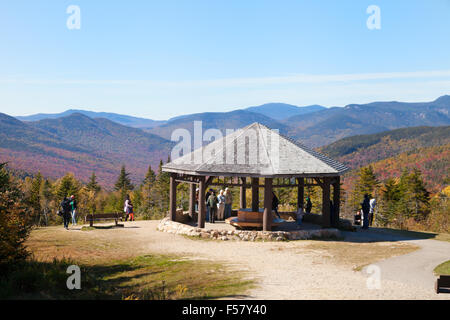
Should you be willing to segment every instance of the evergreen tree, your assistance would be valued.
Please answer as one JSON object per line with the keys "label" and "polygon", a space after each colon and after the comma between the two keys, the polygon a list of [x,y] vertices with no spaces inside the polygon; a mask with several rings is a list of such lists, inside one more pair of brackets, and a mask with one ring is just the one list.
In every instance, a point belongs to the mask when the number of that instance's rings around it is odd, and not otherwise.
{"label": "evergreen tree", "polygon": [[125,165],[122,165],[121,171],[115,185],[115,190],[118,191],[123,191],[127,192],[131,190],[133,190],[134,186],[132,184],[130,179],[129,178],[129,173],[126,172],[126,170]]}
{"label": "evergreen tree", "polygon": [[365,194],[368,194],[374,196],[375,190],[380,185],[373,171],[373,167],[369,165],[369,166],[361,168],[358,174],[358,178],[353,189],[351,197],[351,205],[354,211],[360,209],[360,204],[363,200]]}
{"label": "evergreen tree", "polygon": [[10,175],[6,168],[6,164],[0,164],[0,241],[0,273],[6,274],[15,267],[17,262],[22,261],[29,255],[24,244],[29,234],[31,227],[27,220],[28,212],[28,207],[24,202],[24,195]]}
{"label": "evergreen tree", "polygon": [[115,205],[115,210],[123,210],[123,207],[125,199],[127,195],[130,191],[134,189],[134,187],[131,182],[129,175],[126,171],[125,165],[123,165],[115,186],[115,190],[118,191],[118,196]]}
{"label": "evergreen tree", "polygon": [[155,189],[156,176],[154,171],[152,169],[150,165],[149,167],[146,176],[141,187],[142,205],[142,206],[145,211],[149,211],[153,207],[155,203],[154,201],[155,197],[154,195],[156,190]]}
{"label": "evergreen tree", "polygon": [[150,165],[149,167],[144,180],[143,181],[143,185],[150,184],[148,185],[153,185],[156,179],[156,175],[154,171],[152,169]]}
{"label": "evergreen tree", "polygon": [[48,215],[50,211],[50,204],[52,200],[52,186],[48,179],[45,179],[44,183],[42,185],[40,195],[41,193],[41,205],[43,217],[39,222],[40,225],[48,225],[49,217]]}
{"label": "evergreen tree", "polygon": [[78,182],[73,175],[74,174],[68,173],[62,178],[61,179],[58,184],[56,190],[57,201],[62,201],[63,197],[68,197],[72,195],[77,196],[80,188],[80,186]]}
{"label": "evergreen tree", "polygon": [[376,218],[377,220],[377,224],[384,226],[387,226],[392,223],[396,219],[397,209],[398,202],[400,198],[400,193],[398,185],[395,179],[390,178],[385,181],[384,185],[381,190],[381,196],[379,200],[378,206],[378,210]]}
{"label": "evergreen tree", "polygon": [[39,171],[38,173],[32,181],[31,185],[30,196],[29,194],[28,204],[30,207],[32,211],[32,215],[35,222],[35,223],[39,223],[41,212],[41,188],[43,181],[42,175]]}
{"label": "evergreen tree", "polygon": [[429,206],[430,196],[424,184],[420,170],[415,168],[410,175],[407,169],[404,170],[400,178],[399,187],[400,197],[398,203],[398,211],[405,219],[409,218],[413,218],[417,221],[424,219],[429,214]]}
{"label": "evergreen tree", "polygon": [[97,183],[96,178],[95,172],[93,172],[91,176],[88,184],[86,185],[86,189],[95,193],[98,193],[101,189],[100,185]]}
{"label": "evergreen tree", "polygon": [[163,162],[164,161],[160,160],[159,169],[158,167],[158,172],[155,184],[155,194],[157,197],[156,201],[158,202],[160,210],[164,211],[168,210],[169,204],[169,200],[170,178],[170,174],[162,171]]}

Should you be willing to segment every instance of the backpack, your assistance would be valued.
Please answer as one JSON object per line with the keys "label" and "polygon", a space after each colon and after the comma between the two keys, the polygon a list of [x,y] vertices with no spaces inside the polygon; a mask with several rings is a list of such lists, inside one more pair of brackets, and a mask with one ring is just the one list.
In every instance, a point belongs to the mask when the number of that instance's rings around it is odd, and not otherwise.
{"label": "backpack", "polygon": [[63,200],[60,205],[61,208],[60,213],[61,211],[61,215],[69,213],[71,211],[70,208],[70,202],[67,200]]}

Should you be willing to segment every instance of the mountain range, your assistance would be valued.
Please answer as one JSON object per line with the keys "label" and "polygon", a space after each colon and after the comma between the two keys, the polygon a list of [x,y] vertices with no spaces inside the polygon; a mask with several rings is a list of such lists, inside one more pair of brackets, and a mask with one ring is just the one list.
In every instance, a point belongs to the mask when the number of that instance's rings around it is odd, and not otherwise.
{"label": "mountain range", "polygon": [[[58,114],[40,114],[16,118],[0,113],[0,162],[9,161],[12,168],[34,173],[39,169],[45,176],[58,177],[69,171],[74,172],[81,180],[86,180],[95,169],[101,184],[109,186],[113,184],[122,163],[126,165],[136,183],[142,179],[149,165],[155,168],[160,160],[166,160],[174,143],[170,141],[173,130],[183,128],[193,132],[193,121],[202,121],[202,129],[216,128],[226,134],[226,129],[237,129],[255,122],[263,124],[312,147],[324,147],[323,151],[353,167],[360,166],[364,163],[381,161],[411,151],[402,146],[413,145],[415,149],[445,146],[442,141],[435,143],[437,136],[449,137],[448,129],[441,131],[426,131],[431,129],[414,129],[410,132],[406,129],[397,133],[392,129],[423,126],[450,126],[450,96],[446,95],[431,102],[418,103],[392,102],[377,102],[366,104],[353,104],[342,107],[325,108],[317,105],[302,107],[285,104],[273,103],[226,112],[210,112],[189,114],[164,121],[158,121],[110,113],[101,113],[79,110],[71,110]],[[395,137],[409,134],[413,137],[418,136],[416,143],[406,143],[404,138],[397,140]],[[417,141],[429,142],[419,146]],[[386,132],[390,132],[386,139]]]}
{"label": "mountain range", "polygon": [[100,183],[107,186],[112,186],[122,163],[126,165],[134,181],[140,181],[150,164],[155,169],[161,159],[166,160],[174,143],[157,136],[138,129],[129,127],[101,118],[93,119],[77,112],[65,117],[54,119],[46,119],[34,122],[23,122],[4,114],[0,114],[0,162],[8,162],[12,168],[23,171],[33,173],[40,171],[45,176],[56,178],[61,176],[68,172],[73,172],[80,179],[86,181],[94,170]]}
{"label": "mountain range", "polygon": [[357,169],[371,164],[380,180],[399,176],[403,170],[416,168],[420,169],[429,190],[435,192],[442,190],[444,186],[449,184],[450,170],[450,126],[442,126],[440,127],[411,127],[398,129],[370,135],[359,135],[345,138],[323,147],[319,151],[343,163],[354,170],[347,173],[344,180],[346,186],[351,185],[356,177]]}

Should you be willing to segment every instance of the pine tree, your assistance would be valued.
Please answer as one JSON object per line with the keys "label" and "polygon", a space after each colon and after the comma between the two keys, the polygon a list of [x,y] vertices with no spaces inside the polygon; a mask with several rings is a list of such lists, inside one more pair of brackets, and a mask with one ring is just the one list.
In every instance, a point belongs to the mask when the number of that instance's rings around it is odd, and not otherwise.
{"label": "pine tree", "polygon": [[96,178],[95,172],[93,172],[91,176],[88,184],[86,185],[86,189],[95,193],[98,193],[101,189],[100,185],[97,183]]}
{"label": "pine tree", "polygon": [[152,169],[150,165],[149,167],[144,180],[143,181],[143,185],[150,184],[148,185],[153,185],[156,179],[156,175],[154,171]]}
{"label": "pine tree", "polygon": [[155,194],[157,197],[157,201],[159,205],[160,211],[164,211],[168,210],[169,204],[169,200],[170,178],[170,174],[162,171],[163,162],[164,161],[160,160],[159,169],[158,167],[158,172],[155,184]]}
{"label": "pine tree", "polygon": [[376,215],[377,223],[383,226],[387,226],[392,223],[393,223],[396,218],[397,212],[397,208],[398,202],[400,198],[400,193],[398,185],[395,179],[389,177],[385,182],[381,190],[381,196],[379,200],[377,216]]}
{"label": "pine tree", "polygon": [[29,207],[24,202],[24,195],[13,180],[6,168],[6,164],[0,164],[0,231],[0,272],[5,275],[17,262],[22,261],[29,255],[24,244],[29,234],[31,227],[27,220]]}
{"label": "pine tree", "polygon": [[42,209],[43,217],[39,223],[41,225],[48,225],[48,214],[50,211],[50,203],[52,200],[52,186],[49,180],[45,179],[44,183],[42,185],[40,195],[41,193],[41,205]]}
{"label": "pine tree", "polygon": [[126,170],[125,165],[122,165],[121,171],[115,185],[115,190],[118,191],[122,191],[127,192],[131,190],[133,190],[134,186],[132,184],[130,179],[129,178],[129,173],[126,172]]}
{"label": "pine tree", "polygon": [[424,184],[420,170],[415,168],[411,174],[405,168],[400,178],[399,185],[400,197],[398,203],[398,211],[405,219],[410,218],[414,218],[417,222],[423,219],[429,214],[429,206],[430,196]]}
{"label": "pine tree", "polygon": [[79,183],[71,173],[68,173],[60,180],[56,189],[56,195],[58,199],[56,200],[61,201],[64,197],[68,197],[72,195],[76,196],[77,197],[80,187]]}
{"label": "pine tree", "polygon": [[40,172],[38,172],[38,173],[33,179],[31,183],[31,187],[28,199],[28,204],[31,209],[32,213],[32,217],[34,221],[35,224],[38,224],[40,220],[41,212],[41,187],[43,182],[43,178]]}
{"label": "pine tree", "polygon": [[374,196],[375,191],[379,185],[379,183],[373,171],[373,167],[369,165],[369,166],[361,168],[358,174],[358,178],[353,189],[351,197],[351,204],[354,210],[360,209],[360,204],[363,200],[365,194]]}

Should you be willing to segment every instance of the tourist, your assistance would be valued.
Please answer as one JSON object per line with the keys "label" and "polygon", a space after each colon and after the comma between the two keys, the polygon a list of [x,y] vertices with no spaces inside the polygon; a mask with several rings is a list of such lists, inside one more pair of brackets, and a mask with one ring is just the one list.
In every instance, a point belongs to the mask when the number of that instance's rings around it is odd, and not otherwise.
{"label": "tourist", "polygon": [[207,202],[209,206],[209,222],[211,223],[215,223],[215,217],[217,210],[218,200],[216,196],[215,191],[211,189],[211,193],[209,197]]}
{"label": "tourist", "polygon": [[196,213],[198,211],[199,195],[199,188],[196,188],[195,199],[195,209]]}
{"label": "tourist", "polygon": [[301,225],[303,220],[304,215],[303,208],[299,207],[299,208],[296,214],[296,221],[298,225]]}
{"label": "tourist", "polygon": [[368,194],[366,194],[365,193],[363,203],[362,201],[361,206],[363,213],[363,225],[362,229],[368,229],[369,225],[369,219],[370,203],[370,199]]}
{"label": "tourist", "polygon": [[306,200],[306,204],[305,209],[306,213],[309,214],[311,213],[312,205],[312,203],[309,196],[308,196]]}
{"label": "tourist", "polygon": [[219,220],[223,220],[224,218],[225,204],[225,200],[224,191],[222,190],[221,189],[217,198],[218,202],[218,208],[217,219]]}
{"label": "tourist", "polygon": [[208,202],[209,198],[213,191],[213,189],[209,189],[206,193],[205,197],[206,205],[206,220],[208,223],[209,219],[210,211],[210,207]]}
{"label": "tourist", "polygon": [[225,219],[231,217],[232,213],[232,194],[231,190],[228,189],[230,188],[226,188],[225,191],[224,196],[225,194]]}
{"label": "tourist", "polygon": [[64,228],[67,230],[68,230],[69,222],[70,222],[71,212],[70,200],[66,197],[64,197],[64,198],[60,205],[63,219]]}
{"label": "tourist", "polygon": [[272,209],[276,214],[278,217],[278,218],[282,219],[281,218],[278,212],[279,199],[276,196],[274,192],[272,192]]}
{"label": "tourist", "polygon": [[71,212],[72,224],[73,226],[77,225],[76,218],[77,203],[75,198],[74,195],[71,195],[70,200]]}
{"label": "tourist", "polygon": [[376,204],[376,200],[375,198],[371,198],[369,204],[370,204],[369,217],[369,225],[372,226],[374,216],[374,212]]}
{"label": "tourist", "polygon": [[130,219],[130,221],[134,221],[134,219],[133,206],[129,195],[127,195],[126,198],[124,206],[124,211],[126,214],[125,222],[126,220],[127,222],[129,217]]}

